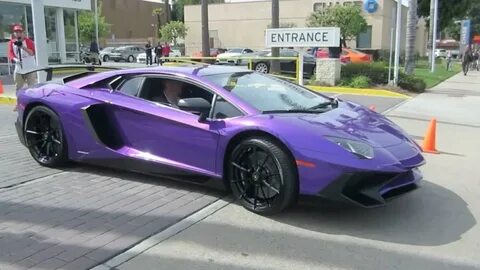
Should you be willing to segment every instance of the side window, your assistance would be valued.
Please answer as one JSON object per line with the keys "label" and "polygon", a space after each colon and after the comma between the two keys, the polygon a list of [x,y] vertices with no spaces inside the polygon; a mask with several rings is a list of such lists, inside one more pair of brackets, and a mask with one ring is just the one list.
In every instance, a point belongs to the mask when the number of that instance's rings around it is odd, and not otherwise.
{"label": "side window", "polygon": [[140,97],[145,99],[151,101],[171,106],[172,107],[178,108],[178,102],[180,99],[191,98],[201,98],[206,100],[210,104],[212,104],[213,97],[213,93],[195,85],[185,82],[173,79],[159,78],[153,77],[151,78],[146,78],[145,82],[139,95]]}
{"label": "side window", "polygon": [[123,82],[118,89],[121,92],[127,95],[133,96],[137,96],[138,93],[142,85],[145,78],[143,77],[134,77]]}
{"label": "side window", "polygon": [[235,117],[244,115],[243,114],[243,113],[230,103],[226,101],[226,100],[219,96],[218,95],[213,109],[212,117],[215,119],[223,119]]}

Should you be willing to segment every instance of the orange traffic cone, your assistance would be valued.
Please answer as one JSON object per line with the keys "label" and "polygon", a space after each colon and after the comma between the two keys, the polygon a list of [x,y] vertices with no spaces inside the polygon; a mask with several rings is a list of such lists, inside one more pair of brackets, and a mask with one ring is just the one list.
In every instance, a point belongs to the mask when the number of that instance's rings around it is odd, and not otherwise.
{"label": "orange traffic cone", "polygon": [[0,95],[4,93],[4,89],[2,80],[0,80]]}
{"label": "orange traffic cone", "polygon": [[371,105],[369,108],[370,110],[375,111],[376,109],[374,105]]}
{"label": "orange traffic cone", "polygon": [[424,142],[422,148],[423,152],[437,154],[439,153],[436,148],[436,120],[434,117],[430,122],[429,126],[425,135]]}

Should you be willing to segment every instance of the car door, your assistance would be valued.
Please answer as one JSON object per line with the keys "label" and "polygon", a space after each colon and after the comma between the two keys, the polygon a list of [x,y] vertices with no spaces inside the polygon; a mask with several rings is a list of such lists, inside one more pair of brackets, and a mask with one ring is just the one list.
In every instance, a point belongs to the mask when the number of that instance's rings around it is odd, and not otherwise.
{"label": "car door", "polygon": [[[145,91],[153,91],[160,87],[160,84],[151,82],[158,79],[177,79],[168,76],[160,77],[156,75],[143,75],[127,78],[118,86],[118,90],[110,93],[106,92],[104,94],[111,104],[111,112],[116,122],[117,130],[124,142],[125,146],[139,159],[154,161],[168,166],[164,169],[180,168],[181,173],[187,172],[200,175],[215,176],[217,143],[219,138],[219,128],[221,128],[221,122],[199,122],[199,116],[194,114],[141,98]],[[168,173],[181,174],[175,170]]]}

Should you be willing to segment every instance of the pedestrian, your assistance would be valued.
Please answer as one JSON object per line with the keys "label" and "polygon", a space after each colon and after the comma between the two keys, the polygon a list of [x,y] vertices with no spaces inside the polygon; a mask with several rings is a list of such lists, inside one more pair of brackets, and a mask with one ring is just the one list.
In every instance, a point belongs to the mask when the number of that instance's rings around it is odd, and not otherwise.
{"label": "pedestrian", "polygon": [[99,63],[99,47],[97,43],[95,38],[92,38],[92,43],[91,41],[89,51],[90,53],[90,57],[89,55],[91,62],[92,60],[92,64],[96,64]]}
{"label": "pedestrian", "polygon": [[34,43],[32,40],[25,36],[23,28],[21,24],[17,24],[13,26],[13,32],[12,37],[8,44],[8,56],[9,60],[15,63],[14,79],[15,81],[17,91],[22,88],[26,83],[28,87],[31,87],[37,82],[35,73],[32,73],[24,75],[19,74],[20,71],[32,69],[36,66],[35,53],[35,48]]}
{"label": "pedestrian", "polygon": [[168,61],[168,58],[171,51],[171,49],[168,43],[166,42],[165,42],[163,47],[162,49],[162,53],[163,57],[167,58],[164,60],[167,61]]}
{"label": "pedestrian", "polygon": [[162,58],[162,47],[161,42],[158,42],[157,46],[155,48],[155,56],[157,65],[162,65],[161,56]]}
{"label": "pedestrian", "polygon": [[472,53],[469,45],[467,45],[462,56],[462,69],[465,76],[466,76],[469,70],[469,67],[472,61]]}
{"label": "pedestrian", "polygon": [[149,40],[145,46],[146,58],[146,63],[147,67],[148,65],[152,65],[152,49],[153,49],[152,45],[150,41]]}
{"label": "pedestrian", "polygon": [[447,54],[447,71],[451,71],[452,57],[452,53],[450,49]]}
{"label": "pedestrian", "polygon": [[474,54],[473,57],[474,62],[475,60],[474,65],[478,72],[479,70],[480,72],[480,62],[479,64],[480,58],[480,49],[477,49]]}

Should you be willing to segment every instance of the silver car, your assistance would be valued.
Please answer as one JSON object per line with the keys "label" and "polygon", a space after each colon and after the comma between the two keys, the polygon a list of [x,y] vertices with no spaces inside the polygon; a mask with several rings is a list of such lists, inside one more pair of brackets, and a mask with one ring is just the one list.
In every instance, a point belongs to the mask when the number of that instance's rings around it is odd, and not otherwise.
{"label": "silver car", "polygon": [[143,47],[135,46],[122,46],[124,47],[119,47],[113,50],[110,54],[110,59],[116,62],[123,61],[121,60],[128,62],[135,62],[138,55],[145,51]]}

